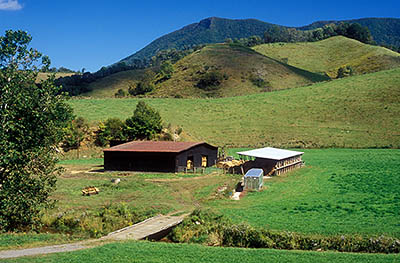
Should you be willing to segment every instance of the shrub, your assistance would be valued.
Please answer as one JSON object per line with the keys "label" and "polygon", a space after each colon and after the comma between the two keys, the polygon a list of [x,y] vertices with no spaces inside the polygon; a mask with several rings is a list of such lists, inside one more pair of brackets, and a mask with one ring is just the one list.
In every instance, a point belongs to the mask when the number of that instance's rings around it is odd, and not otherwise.
{"label": "shrub", "polygon": [[82,117],[78,117],[71,122],[65,130],[65,137],[63,141],[62,146],[65,151],[68,151],[74,149],[78,149],[88,133],[89,129],[89,125],[86,120]]}
{"label": "shrub", "polygon": [[115,94],[114,96],[118,98],[121,98],[126,96],[126,92],[122,89],[118,89],[118,90]]}
{"label": "shrub", "polygon": [[337,72],[337,78],[341,78],[351,76],[355,73],[354,72],[351,66],[342,66],[344,67],[340,67]]}
{"label": "shrub", "polygon": [[251,82],[256,86],[260,88],[269,88],[271,86],[269,82],[265,81],[263,78],[255,76],[252,76],[250,79]]}
{"label": "shrub", "polygon": [[209,71],[211,72],[207,72],[204,74],[202,76],[199,80],[196,85],[197,87],[206,91],[213,91],[218,89],[224,78],[223,74],[217,71]]}
{"label": "shrub", "polygon": [[148,93],[154,90],[154,85],[153,85],[149,82],[145,82],[141,81],[137,83],[135,87],[130,86],[128,90],[129,94],[133,96],[143,95]]}

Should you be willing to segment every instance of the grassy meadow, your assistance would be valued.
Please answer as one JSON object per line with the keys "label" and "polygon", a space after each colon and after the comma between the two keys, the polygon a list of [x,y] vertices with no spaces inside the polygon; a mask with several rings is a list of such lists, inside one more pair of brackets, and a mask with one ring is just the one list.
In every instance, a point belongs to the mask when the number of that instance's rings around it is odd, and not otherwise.
{"label": "grassy meadow", "polygon": [[223,247],[210,247],[193,244],[178,244],[151,242],[134,242],[117,242],[90,249],[66,253],[60,253],[43,256],[29,257],[14,259],[3,260],[7,263],[16,262],[38,262],[42,263],[53,262],[61,263],[66,262],[70,263],[75,262],[158,262],[168,263],[169,262],[230,262],[234,263],[251,262],[294,262],[298,263],[319,262],[361,262],[365,263],[372,262],[377,263],[382,262],[400,262],[399,255],[371,254],[361,254],[330,252],[315,252],[293,251],[265,249],[221,248]]}
{"label": "grassy meadow", "polygon": [[373,235],[386,235],[399,238],[400,234],[400,186],[398,182],[400,178],[400,151],[387,149],[315,149],[309,150],[305,149],[303,159],[306,163],[306,167],[283,175],[264,180],[264,190],[260,192],[249,192],[244,198],[237,202],[233,202],[229,200],[218,200],[209,202],[205,205],[218,210],[238,223],[244,221],[254,226],[277,230],[327,235],[348,234]]}
{"label": "grassy meadow", "polygon": [[[400,68],[325,82],[299,88],[229,98],[207,99],[180,99],[164,98],[142,99],[160,112],[165,124],[169,123],[173,126],[179,126],[183,128],[183,134],[187,140],[203,140],[219,146],[238,147],[257,147],[266,145],[280,147],[309,147],[313,148],[324,147],[364,148],[375,147],[400,147],[400,89]],[[107,118],[114,117],[125,119],[131,116],[139,99],[135,98],[123,99],[73,99],[69,101],[76,115],[84,117],[94,124]]]}
{"label": "grassy meadow", "polygon": [[356,74],[364,74],[389,69],[400,66],[400,54],[385,48],[381,47],[364,44],[358,41],[341,36],[336,36],[321,41],[300,43],[276,43],[260,45],[253,47],[254,50],[266,56],[279,60],[296,67],[316,73],[327,73],[330,77],[335,78],[339,67],[348,65],[352,67]]}

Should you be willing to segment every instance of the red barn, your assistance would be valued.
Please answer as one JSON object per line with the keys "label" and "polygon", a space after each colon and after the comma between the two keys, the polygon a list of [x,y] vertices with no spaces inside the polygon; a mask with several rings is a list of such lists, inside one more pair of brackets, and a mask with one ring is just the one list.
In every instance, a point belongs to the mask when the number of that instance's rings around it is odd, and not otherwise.
{"label": "red barn", "polygon": [[160,141],[134,141],[104,149],[104,166],[105,170],[134,171],[165,172],[177,172],[189,169],[212,166],[216,163],[218,148],[204,142],[182,142]]}

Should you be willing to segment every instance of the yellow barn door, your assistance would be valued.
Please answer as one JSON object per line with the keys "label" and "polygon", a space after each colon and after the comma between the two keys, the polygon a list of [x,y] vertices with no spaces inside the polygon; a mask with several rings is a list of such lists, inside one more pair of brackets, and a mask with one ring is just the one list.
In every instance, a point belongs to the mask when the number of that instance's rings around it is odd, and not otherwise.
{"label": "yellow barn door", "polygon": [[207,156],[202,156],[202,162],[201,166],[203,167],[207,167]]}

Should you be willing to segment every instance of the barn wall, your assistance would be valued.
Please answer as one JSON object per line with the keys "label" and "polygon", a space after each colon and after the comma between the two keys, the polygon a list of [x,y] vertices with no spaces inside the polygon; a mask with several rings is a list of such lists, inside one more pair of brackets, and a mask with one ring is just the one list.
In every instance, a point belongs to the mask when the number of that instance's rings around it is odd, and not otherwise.
{"label": "barn wall", "polygon": [[146,153],[128,152],[108,151],[104,151],[104,170],[114,170],[137,171],[143,171],[166,172],[175,172],[175,164],[176,154],[172,153]]}
{"label": "barn wall", "polygon": [[186,166],[187,164],[187,160],[189,156],[193,156],[194,167],[201,167],[202,161],[202,156],[205,155],[207,156],[207,167],[215,164],[217,159],[217,155],[218,149],[213,147],[210,147],[206,145],[199,145],[187,150],[182,152],[177,155],[177,166]]}

